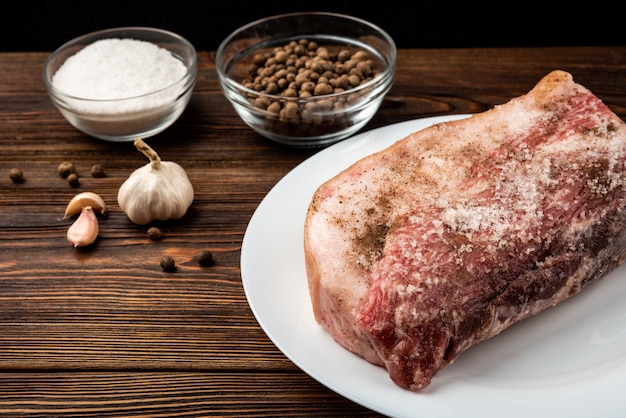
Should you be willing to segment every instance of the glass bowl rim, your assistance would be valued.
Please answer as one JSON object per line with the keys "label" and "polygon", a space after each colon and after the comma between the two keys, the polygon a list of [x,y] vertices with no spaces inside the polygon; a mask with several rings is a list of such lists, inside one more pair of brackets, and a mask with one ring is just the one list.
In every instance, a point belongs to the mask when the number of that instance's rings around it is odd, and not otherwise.
{"label": "glass bowl rim", "polygon": [[[153,27],[141,26],[126,26],[105,29],[87,33],[74,38],[64,43],[48,55],[43,65],[42,73],[44,81],[48,90],[55,100],[63,98],[78,101],[97,103],[114,103],[139,99],[163,92],[180,84],[184,84],[188,82],[193,85],[197,76],[197,51],[191,42],[179,34],[163,29]],[[66,93],[54,86],[47,70],[52,60],[65,50],[73,46],[81,46],[85,47],[98,40],[116,38],[125,39],[146,40],[126,36],[122,37],[116,36],[103,36],[123,32],[131,32],[156,33],[167,36],[180,43],[191,52],[191,60],[188,66],[185,62],[186,71],[184,75],[180,78],[166,86],[150,92],[139,95],[110,99],[94,99],[77,96]],[[90,42],[83,42],[91,38],[95,38]]]}
{"label": "glass bowl rim", "polygon": [[[276,99],[299,102],[314,101],[326,98],[335,98],[343,95],[352,94],[357,94],[362,90],[372,88],[379,84],[383,84],[391,81],[395,73],[397,54],[397,48],[393,39],[386,31],[377,25],[360,18],[344,14],[328,12],[293,12],[266,17],[252,21],[238,28],[229,34],[220,44],[216,52],[215,57],[216,70],[223,86],[227,86],[230,90],[235,92],[239,95],[245,94],[272,99]],[[377,76],[366,82],[354,88],[348,89],[338,93],[333,93],[321,96],[301,97],[288,97],[267,93],[260,92],[246,87],[232,78],[228,76],[225,72],[226,63],[223,58],[224,51],[233,39],[240,33],[262,23],[275,21],[281,19],[290,18],[300,16],[325,16],[349,21],[360,24],[373,30],[380,35],[383,40],[387,43],[390,49],[389,54],[389,62],[385,62],[385,67]]]}

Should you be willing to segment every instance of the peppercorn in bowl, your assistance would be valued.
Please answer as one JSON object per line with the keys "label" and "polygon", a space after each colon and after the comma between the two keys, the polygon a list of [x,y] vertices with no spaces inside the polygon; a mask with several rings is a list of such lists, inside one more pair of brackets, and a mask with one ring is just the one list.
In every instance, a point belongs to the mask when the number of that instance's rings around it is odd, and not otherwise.
{"label": "peppercorn in bowl", "polygon": [[262,136],[288,146],[300,148],[323,147],[347,138],[364,127],[375,114],[392,84],[396,61],[396,47],[391,37],[379,27],[358,18],[333,13],[312,12],[279,15],[255,21],[236,30],[221,43],[216,54],[216,65],[223,92],[243,121]]}
{"label": "peppercorn in bowl", "polygon": [[51,101],[71,125],[86,134],[104,140],[120,142],[133,140],[137,137],[147,138],[163,131],[177,120],[188,104],[197,76],[197,57],[195,49],[191,43],[177,34],[156,28],[140,27],[124,27],[104,30],[83,35],[62,45],[49,56],[44,64],[43,76]]}

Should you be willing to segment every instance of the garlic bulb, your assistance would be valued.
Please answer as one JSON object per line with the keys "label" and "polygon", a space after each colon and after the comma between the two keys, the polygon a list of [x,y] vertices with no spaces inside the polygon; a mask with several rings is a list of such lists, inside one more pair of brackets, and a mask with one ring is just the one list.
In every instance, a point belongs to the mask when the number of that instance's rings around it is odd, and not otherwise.
{"label": "garlic bulb", "polygon": [[143,225],[155,220],[164,220],[181,218],[186,213],[194,198],[194,190],[184,169],[174,162],[161,160],[157,153],[138,137],[134,142],[135,147],[151,160],[148,164],[135,170],[119,188],[117,197],[119,206],[126,214],[133,223]]}

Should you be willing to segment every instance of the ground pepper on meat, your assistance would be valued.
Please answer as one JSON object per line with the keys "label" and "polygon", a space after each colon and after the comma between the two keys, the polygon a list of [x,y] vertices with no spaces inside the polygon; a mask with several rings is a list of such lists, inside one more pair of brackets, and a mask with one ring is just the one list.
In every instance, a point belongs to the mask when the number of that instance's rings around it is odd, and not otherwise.
{"label": "ground pepper on meat", "polygon": [[360,261],[361,265],[367,270],[379,259],[382,257],[386,238],[390,227],[386,224],[380,223],[368,223],[366,226],[366,231],[364,234],[360,235],[355,238],[355,247],[360,249],[359,253],[364,257]]}

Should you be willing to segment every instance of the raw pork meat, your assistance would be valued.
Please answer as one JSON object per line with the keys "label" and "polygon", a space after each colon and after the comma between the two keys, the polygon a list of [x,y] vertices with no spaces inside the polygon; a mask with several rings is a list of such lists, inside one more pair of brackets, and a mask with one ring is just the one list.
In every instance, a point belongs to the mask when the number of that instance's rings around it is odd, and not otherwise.
{"label": "raw pork meat", "polygon": [[339,344],[370,362],[385,367],[395,384],[415,392],[428,386],[436,373],[452,362],[467,348],[495,335],[520,320],[552,306],[573,295],[619,265],[625,257],[626,188],[626,124],[586,88],[574,82],[570,73],[556,70],[542,79],[532,91],[507,103],[467,119],[438,124],[408,136],[388,148],[363,159],[320,186],[313,197],[306,218],[304,241],[310,293],[316,320],[325,327]]}

